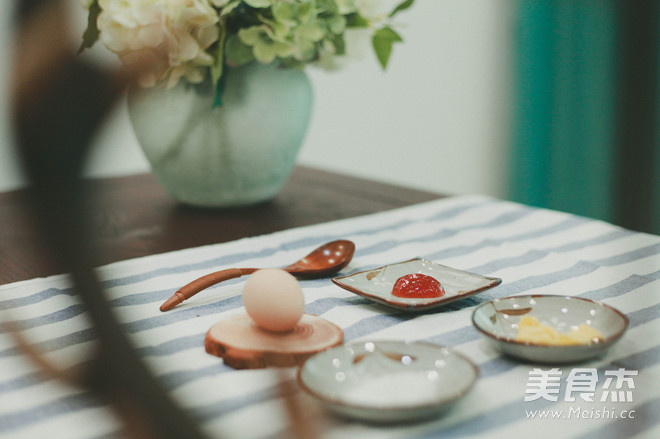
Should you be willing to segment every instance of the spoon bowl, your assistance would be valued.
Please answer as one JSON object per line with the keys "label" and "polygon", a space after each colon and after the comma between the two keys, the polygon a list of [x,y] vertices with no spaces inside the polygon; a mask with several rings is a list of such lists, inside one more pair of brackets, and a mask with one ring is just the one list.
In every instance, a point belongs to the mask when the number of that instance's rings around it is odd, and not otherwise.
{"label": "spoon bowl", "polygon": [[300,278],[318,278],[334,274],[344,268],[351,260],[355,250],[355,246],[352,241],[344,240],[337,240],[325,244],[319,247],[298,261],[284,268],[284,270]]}
{"label": "spoon bowl", "polygon": [[[355,250],[355,244],[348,240],[335,240],[322,245],[301,259],[282,269],[297,277],[305,279],[319,278],[332,275],[348,265],[352,258]],[[232,268],[211,273],[201,277],[185,285],[176,292],[159,307],[162,312],[167,311],[205,289],[223,281],[254,273],[259,268]]]}

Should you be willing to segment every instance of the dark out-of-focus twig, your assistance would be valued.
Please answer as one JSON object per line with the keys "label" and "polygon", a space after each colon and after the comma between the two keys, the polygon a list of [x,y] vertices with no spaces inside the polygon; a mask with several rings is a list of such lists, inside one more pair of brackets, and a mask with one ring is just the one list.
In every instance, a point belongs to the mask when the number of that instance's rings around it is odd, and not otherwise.
{"label": "dark out-of-focus twig", "polygon": [[66,37],[67,33],[65,14],[59,1],[21,0],[18,4],[18,27],[12,75],[12,113],[18,147],[31,188],[31,207],[45,247],[61,264],[60,269],[71,274],[76,291],[81,297],[97,332],[98,346],[95,358],[80,371],[72,373],[57,370],[19,337],[15,338],[26,352],[52,374],[93,390],[98,396],[111,404],[125,423],[127,435],[137,438],[203,438],[200,429],[187,414],[176,406],[136,354],[108,306],[92,265],[94,260],[91,238],[86,232],[85,197],[81,173],[93,135],[120,94],[131,75],[100,70],[84,63],[75,56]]}
{"label": "dark out-of-focus twig", "polygon": [[280,391],[283,401],[284,408],[290,423],[290,428],[288,432],[290,438],[295,439],[314,439],[320,437],[318,426],[311,422],[305,409],[301,405],[296,395],[299,390],[295,383],[295,380],[290,379],[282,368],[275,370],[280,383]]}
{"label": "dark out-of-focus twig", "polygon": [[[54,366],[22,337],[20,331],[9,322],[4,324],[24,353],[41,367],[45,374],[94,391],[96,395],[111,404],[124,422],[127,436],[143,439],[179,438],[194,439],[205,437],[197,424],[182,410],[173,403],[165,391],[141,361],[110,310],[93,266],[94,256],[93,236],[87,232],[87,201],[81,176],[88,151],[94,134],[128,83],[149,66],[133,65],[130,70],[106,71],[85,63],[75,55],[68,37],[66,14],[59,0],[20,0],[18,4],[18,27],[11,81],[12,93],[11,107],[18,149],[31,187],[30,205],[46,251],[50,251],[52,258],[60,263],[60,270],[71,274],[76,291],[80,295],[97,333],[97,352],[92,360],[73,369],[63,370]],[[282,393],[293,436],[307,439],[317,436],[316,432],[295,400],[296,388],[280,370],[277,375],[283,383]]]}

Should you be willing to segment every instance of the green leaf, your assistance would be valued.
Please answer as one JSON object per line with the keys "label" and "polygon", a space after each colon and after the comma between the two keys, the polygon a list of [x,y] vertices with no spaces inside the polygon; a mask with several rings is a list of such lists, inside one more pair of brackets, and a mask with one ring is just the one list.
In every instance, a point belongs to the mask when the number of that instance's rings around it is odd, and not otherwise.
{"label": "green leaf", "polygon": [[336,56],[337,55],[344,55],[345,53],[345,46],[346,48],[344,36],[345,35],[341,34],[339,35],[335,35],[333,39],[332,40],[332,44],[334,47]]}
{"label": "green leaf", "polygon": [[352,13],[354,14],[349,14],[347,17],[347,27],[352,28],[365,28],[369,26],[369,24],[367,20],[359,14],[357,13]]}
{"label": "green leaf", "polygon": [[384,27],[375,32],[375,34],[380,38],[381,38],[389,40],[393,42],[402,42],[403,40],[399,34],[395,32],[392,28],[388,27]]}
{"label": "green leaf", "polygon": [[87,27],[82,36],[83,40],[78,50],[77,54],[82,53],[85,49],[90,48],[95,44],[99,37],[99,30],[97,26],[97,20],[101,10],[98,0],[95,0],[89,7],[88,19],[88,23]]}
{"label": "green leaf", "polygon": [[396,14],[411,7],[413,5],[414,1],[415,0],[404,0],[403,2],[396,6],[394,10],[389,14],[389,17],[393,17]]}
{"label": "green leaf", "polygon": [[372,38],[372,44],[377,57],[383,69],[385,69],[389,60],[391,54],[392,48],[392,41],[378,36],[375,33]]}
{"label": "green leaf", "polygon": [[375,32],[372,38],[372,44],[377,57],[383,69],[386,69],[391,53],[393,44],[396,42],[401,42],[402,38],[394,31],[390,27],[385,27]]}

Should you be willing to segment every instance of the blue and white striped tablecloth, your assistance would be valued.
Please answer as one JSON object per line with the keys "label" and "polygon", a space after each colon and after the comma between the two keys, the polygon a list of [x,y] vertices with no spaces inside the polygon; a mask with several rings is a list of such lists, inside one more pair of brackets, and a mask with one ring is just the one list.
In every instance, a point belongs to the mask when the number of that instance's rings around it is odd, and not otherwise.
{"label": "blue and white striped tablecloth", "polygon": [[[243,280],[238,279],[216,286],[165,314],[157,307],[180,286],[207,272],[233,267],[273,267],[286,266],[323,242],[343,238],[353,240],[358,250],[344,274],[420,256],[453,267],[503,279],[501,286],[445,307],[436,313],[417,315],[388,309],[337,287],[329,279],[302,281],[307,310],[337,324],[345,331],[345,342],[364,340],[423,340],[452,347],[478,364],[480,374],[476,386],[451,411],[428,422],[389,426],[369,425],[332,416],[302,391],[295,392],[308,418],[324,438],[424,438],[428,437],[587,438],[660,437],[660,237],[633,232],[603,222],[479,196],[459,196],[377,214],[116,263],[99,268],[109,302],[145,362],[178,402],[197,419],[209,435],[235,439],[290,437],[279,391],[282,375],[269,370],[234,370],[223,365],[221,360],[205,353],[203,343],[205,332],[220,319],[243,312],[240,293]],[[564,379],[575,367],[598,370],[600,392],[607,371],[636,371],[632,402],[566,401],[562,393],[557,401],[524,401],[530,370],[550,366],[520,363],[493,350],[472,325],[470,319],[474,306],[494,298],[526,294],[570,295],[598,300],[619,309],[630,318],[630,327],[622,340],[603,357],[577,365],[559,365]],[[0,333],[0,438],[89,438],[116,437],[120,427],[112,412],[84,391],[44,378],[30,361],[19,354],[7,332]],[[85,359],[95,344],[82,306],[63,275],[0,286],[1,318],[16,320],[24,335],[61,366],[71,366]],[[293,378],[295,371],[286,369],[284,375]]]}

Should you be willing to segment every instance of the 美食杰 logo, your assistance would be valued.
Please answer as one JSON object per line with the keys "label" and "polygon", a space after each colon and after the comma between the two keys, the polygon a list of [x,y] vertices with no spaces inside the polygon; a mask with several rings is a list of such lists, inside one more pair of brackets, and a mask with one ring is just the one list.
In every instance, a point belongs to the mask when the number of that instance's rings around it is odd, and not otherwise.
{"label": "\u7f8e\u98df\u6770 logo", "polygon": [[558,368],[546,369],[534,368],[529,373],[524,398],[525,402],[544,400],[557,403],[561,401],[573,403],[566,411],[565,407],[546,410],[526,410],[526,418],[579,419],[634,419],[635,411],[605,405],[612,403],[630,403],[634,402],[635,377],[639,374],[637,370],[627,370],[623,368],[600,371],[596,368],[572,368],[565,378],[562,370]]}

